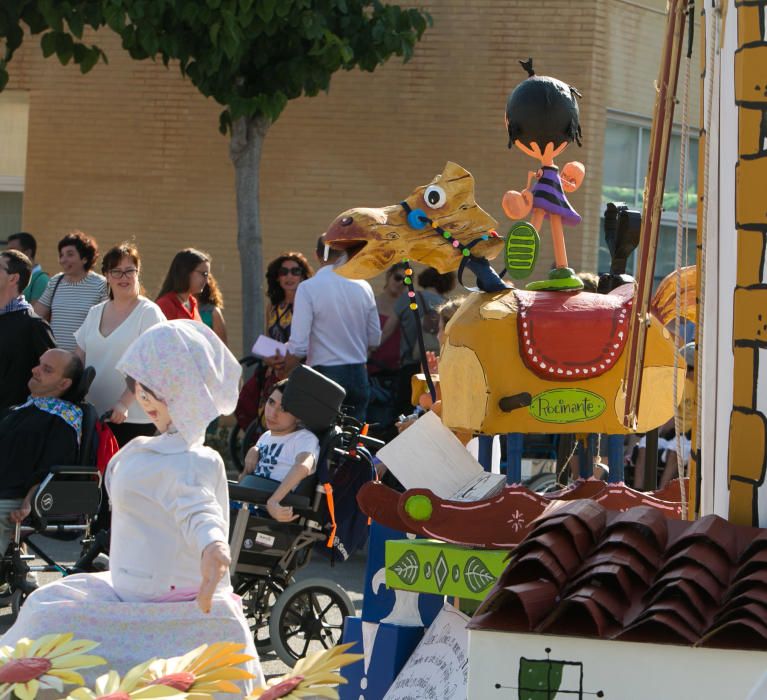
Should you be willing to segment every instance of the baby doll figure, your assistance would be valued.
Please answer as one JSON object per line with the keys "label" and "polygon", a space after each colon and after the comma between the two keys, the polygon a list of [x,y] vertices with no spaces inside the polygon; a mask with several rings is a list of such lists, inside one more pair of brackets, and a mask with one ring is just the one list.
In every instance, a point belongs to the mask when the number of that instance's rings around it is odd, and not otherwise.
{"label": "baby doll figure", "polygon": [[[512,228],[507,243],[507,267],[511,273],[516,267],[516,277],[524,277],[531,272],[537,257],[538,233],[545,217],[549,218],[554,250],[555,266],[549,274],[549,279],[528,284],[526,288],[537,290],[578,290],[583,288],[582,282],[568,264],[564,239],[563,225],[573,226],[581,222],[581,218],[568,201],[565,193],[576,191],[581,184],[585,173],[584,165],[576,161],[566,163],[560,172],[553,159],[561,154],[573,140],[581,146],[581,133],[577,100],[580,94],[576,89],[554,78],[535,75],[531,59],[521,63],[530,76],[514,89],[508,99],[506,110],[506,123],[509,135],[509,148],[515,146],[540,164],[540,169],[528,173],[527,187],[521,192],[509,191],[504,195],[502,203],[505,212],[511,220],[522,220],[530,214],[530,223],[519,223]],[[534,247],[534,251],[521,253],[521,247]]]}

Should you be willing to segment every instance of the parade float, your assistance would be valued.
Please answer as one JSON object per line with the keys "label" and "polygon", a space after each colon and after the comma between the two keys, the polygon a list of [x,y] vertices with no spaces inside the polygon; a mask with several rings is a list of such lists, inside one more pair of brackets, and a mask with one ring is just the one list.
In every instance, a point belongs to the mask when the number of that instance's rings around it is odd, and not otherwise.
{"label": "parade float", "polygon": [[[448,325],[439,365],[442,428],[482,434],[601,432],[616,436],[653,429],[673,416],[679,433],[681,405],[696,406],[689,487],[676,485],[660,494],[639,493],[623,485],[621,469],[610,470],[610,484],[588,480],[554,494],[535,494],[520,484],[519,466],[509,453],[505,485],[485,498],[459,499],[427,469],[425,482],[399,493],[379,483],[365,486],[358,501],[374,522],[362,618],[348,621],[346,641],[358,641],[365,661],[349,667],[343,698],[412,697],[530,698],[767,697],[759,682],[767,661],[767,584],[765,478],[767,467],[767,390],[760,372],[767,335],[765,270],[767,218],[760,193],[767,153],[765,66],[765,0],[708,3],[703,18],[698,258],[694,269],[683,270],[679,253],[673,279],[652,295],[652,281],[671,129],[677,100],[685,123],[687,98],[676,94],[690,4],[671,0],[660,68],[640,234],[636,282],[613,269],[597,295],[582,291],[568,266],[561,227],[578,223],[565,195],[579,186],[586,168],[575,162],[558,170],[553,161],[578,137],[576,89],[550,77],[543,99],[527,88],[537,77],[527,61],[529,77],[506,104],[509,142],[539,162],[523,190],[503,195],[503,209],[516,223],[506,237],[474,200],[472,175],[452,162],[432,181],[393,206],[345,210],[328,228],[325,241],[349,255],[339,274],[368,279],[402,259],[476,275],[477,286]],[[499,277],[487,261],[503,253],[510,278],[521,280],[536,264],[538,231],[547,218],[554,240],[555,262],[547,277],[519,290]],[[681,318],[696,321],[695,401],[681,401],[686,369],[679,356]],[[554,127],[534,103],[562,99],[554,136],[542,147],[525,131],[530,123],[543,134]],[[432,444],[436,461],[445,460],[451,438],[428,429],[401,454]],[[471,619],[450,605],[439,609],[444,595],[479,603]],[[686,86],[692,71],[690,54],[685,61]],[[693,284],[699,305],[690,310]],[[420,472],[423,462],[413,458],[413,471]],[[613,242],[612,253],[628,242]]]}

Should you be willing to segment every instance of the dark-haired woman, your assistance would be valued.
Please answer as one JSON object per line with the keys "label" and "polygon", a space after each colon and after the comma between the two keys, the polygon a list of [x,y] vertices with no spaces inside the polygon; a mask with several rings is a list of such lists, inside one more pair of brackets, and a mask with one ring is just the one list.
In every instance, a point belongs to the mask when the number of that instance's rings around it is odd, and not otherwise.
{"label": "dark-haired woman", "polygon": [[[269,263],[266,273],[267,286],[266,325],[265,334],[278,342],[286,343],[289,339],[293,313],[293,305],[297,288],[299,284],[313,275],[313,270],[304,255],[299,252],[285,252]],[[261,387],[258,415],[262,430],[266,430],[264,415],[265,405],[277,381],[284,378],[284,358],[274,357],[265,359],[266,369]]]}
{"label": "dark-haired woman", "polygon": [[158,306],[143,296],[140,281],[141,261],[137,249],[129,242],[111,248],[103,257],[102,271],[108,280],[110,299],[91,308],[79,330],[75,334],[77,346],[75,352],[87,366],[92,366],[97,372],[86,398],[94,405],[99,415],[108,415],[111,429],[121,447],[138,435],[154,435],[154,427],[151,421],[135,402],[133,393],[127,390],[122,376],[116,369],[117,363],[129,345],[150,327],[166,320]]}
{"label": "dark-haired woman", "polygon": [[207,285],[212,261],[208,255],[198,250],[190,248],[178,252],[173,259],[156,301],[168,320],[187,319],[201,322],[196,295],[202,292]]}
{"label": "dark-haired woman", "polygon": [[195,295],[198,303],[198,309],[203,323],[213,330],[224,343],[228,345],[228,337],[226,323],[221,310],[224,308],[223,297],[215,279],[211,273],[207,278],[207,283],[203,290]]}
{"label": "dark-haired woman", "polygon": [[33,304],[35,312],[49,322],[58,347],[75,352],[76,346],[74,334],[83,322],[90,309],[107,298],[107,288],[105,278],[91,270],[98,257],[98,246],[95,240],[80,231],[75,231],[63,237],[58,243],[59,261],[62,272],[53,276],[39,300]]}

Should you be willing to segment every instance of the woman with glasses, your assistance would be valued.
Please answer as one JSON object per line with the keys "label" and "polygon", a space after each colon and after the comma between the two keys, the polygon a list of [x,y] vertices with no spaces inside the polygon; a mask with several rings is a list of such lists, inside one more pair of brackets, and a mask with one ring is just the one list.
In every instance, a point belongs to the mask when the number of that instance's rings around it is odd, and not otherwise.
{"label": "woman with glasses", "polygon": [[199,311],[196,295],[202,292],[207,285],[211,267],[211,261],[210,256],[198,250],[190,248],[179,251],[173,259],[156,301],[168,320],[187,319],[191,320],[202,321]]}
{"label": "woman with glasses", "polygon": [[75,351],[86,366],[91,366],[97,371],[86,399],[94,405],[99,415],[107,415],[117,442],[121,447],[137,435],[154,435],[154,427],[151,421],[135,402],[133,394],[126,389],[123,377],[116,369],[117,362],[131,343],[150,327],[166,320],[159,307],[141,294],[140,273],[141,265],[138,250],[131,243],[123,243],[110,249],[103,257],[102,272],[106,278],[109,290],[109,299],[91,308],[75,336],[77,346]]}

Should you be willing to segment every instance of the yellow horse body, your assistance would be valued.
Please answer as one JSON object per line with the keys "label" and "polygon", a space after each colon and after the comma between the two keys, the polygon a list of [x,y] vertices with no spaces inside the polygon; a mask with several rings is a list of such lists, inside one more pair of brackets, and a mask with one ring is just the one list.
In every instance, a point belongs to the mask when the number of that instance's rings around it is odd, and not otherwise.
{"label": "yellow horse body", "polygon": [[[446,328],[447,337],[439,362],[443,422],[452,429],[464,429],[483,434],[601,432],[615,435],[627,432],[621,420],[625,358],[622,347],[633,290],[616,290],[625,302],[597,315],[603,332],[608,326],[615,350],[597,338],[604,356],[594,361],[556,362],[558,354],[572,355],[572,344],[588,336],[588,326],[595,317],[594,308],[605,306],[605,295],[556,292],[518,292],[510,288],[507,292],[471,293]],[[494,230],[497,222],[475,203],[473,176],[460,166],[450,162],[430,184],[418,188],[402,203],[378,209],[362,208],[346,210],[333,221],[324,237],[329,245],[346,251],[349,259],[335,271],[351,279],[370,279],[404,258],[435,267],[442,273],[459,267],[462,247],[472,244],[471,254],[494,259],[504,246]],[[674,415],[673,382],[675,355],[674,341],[659,318],[649,317],[637,430],[642,432],[663,424]],[[530,341],[534,324],[551,340],[554,331],[560,345],[549,342],[541,355]],[[408,221],[408,211],[425,211],[432,225],[414,229]],[[683,387],[685,373],[684,362],[677,360],[678,386]],[[546,307],[548,315],[542,319],[532,312],[537,306]],[[437,227],[448,233],[455,243],[435,231]],[[520,298],[527,306],[520,309]]]}

